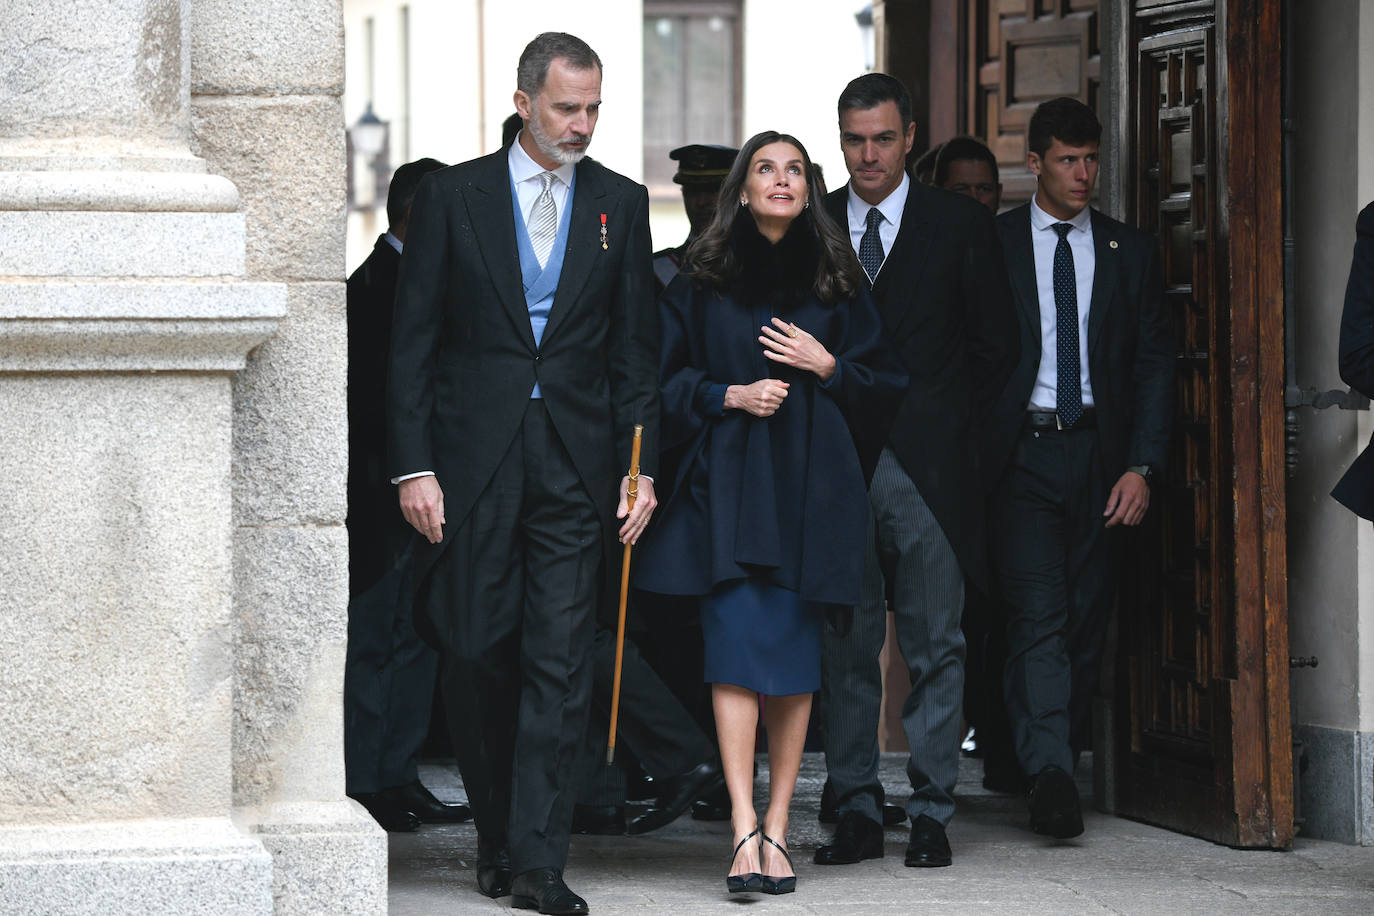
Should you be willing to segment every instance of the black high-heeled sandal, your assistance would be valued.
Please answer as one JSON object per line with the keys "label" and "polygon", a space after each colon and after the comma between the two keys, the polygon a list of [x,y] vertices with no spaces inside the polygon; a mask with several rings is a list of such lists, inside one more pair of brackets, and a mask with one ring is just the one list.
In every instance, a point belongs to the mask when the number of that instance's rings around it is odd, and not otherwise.
{"label": "black high-heeled sandal", "polygon": [[[762,889],[764,878],[759,872],[753,872],[740,875],[726,875],[727,892],[732,893],[757,892]],[[740,850],[747,842],[760,834],[760,830],[757,826],[753,831],[744,837],[735,848],[730,861],[732,868]]]}
{"label": "black high-heeled sandal", "polygon": [[[766,875],[761,875],[761,891],[766,894],[779,895],[794,892],[796,887],[796,879],[795,875],[777,878]],[[761,834],[762,841],[773,845],[778,851],[782,853],[790,865],[793,864],[790,855],[786,849],[766,834]]]}

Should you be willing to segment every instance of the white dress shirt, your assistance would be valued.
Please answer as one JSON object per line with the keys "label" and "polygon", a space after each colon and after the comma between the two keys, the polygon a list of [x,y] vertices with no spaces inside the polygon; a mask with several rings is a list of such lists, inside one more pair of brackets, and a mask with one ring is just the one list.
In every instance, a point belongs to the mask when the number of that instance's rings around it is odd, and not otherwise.
{"label": "white dress shirt", "polygon": [[[511,145],[508,154],[508,166],[515,188],[520,210],[526,227],[530,224],[534,205],[542,189],[541,174],[547,170],[532,159],[519,143],[522,132]],[[569,163],[552,170],[556,180],[550,186],[557,216],[555,224],[560,226],[576,164]]]}
{"label": "white dress shirt", "polygon": [[1053,260],[1059,237],[1053,226],[1061,222],[1068,222],[1074,227],[1066,235],[1072,253],[1077,291],[1078,325],[1082,403],[1086,407],[1094,405],[1090,377],[1088,355],[1088,320],[1094,278],[1095,260],[1090,207],[1085,207],[1070,220],[1059,220],[1039,208],[1037,199],[1033,196],[1030,213],[1034,263],[1041,329],[1041,353],[1038,372],[1029,403],[1032,409],[1054,411],[1057,406],[1057,312],[1053,282]]}
{"label": "white dress shirt", "polygon": [[384,235],[384,240],[399,254],[403,253],[403,242],[388,230]]}
{"label": "white dress shirt", "polygon": [[[899,231],[902,217],[909,191],[910,178],[904,174],[901,183],[882,201],[876,205],[883,217],[879,227],[879,235],[883,250],[885,265]],[[851,183],[848,192],[848,225],[851,244],[857,256],[867,226],[867,214],[873,206],[858,196]]]}

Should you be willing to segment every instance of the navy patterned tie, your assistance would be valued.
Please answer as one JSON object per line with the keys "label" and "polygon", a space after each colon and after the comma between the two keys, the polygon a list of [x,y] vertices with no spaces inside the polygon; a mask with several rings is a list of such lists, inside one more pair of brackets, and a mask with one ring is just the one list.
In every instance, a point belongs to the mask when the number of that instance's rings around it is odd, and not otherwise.
{"label": "navy patterned tie", "polygon": [[1077,299],[1077,287],[1073,257],[1067,237],[1068,232],[1073,228],[1072,224],[1060,222],[1052,227],[1059,236],[1053,259],[1053,284],[1057,322],[1057,413],[1064,426],[1071,427],[1081,418],[1083,412],[1079,339],[1079,317]]}
{"label": "navy patterned tie", "polygon": [[874,282],[885,256],[879,232],[879,227],[883,218],[881,213],[875,206],[868,210],[866,221],[866,230],[861,239],[858,253],[860,262],[871,283]]}

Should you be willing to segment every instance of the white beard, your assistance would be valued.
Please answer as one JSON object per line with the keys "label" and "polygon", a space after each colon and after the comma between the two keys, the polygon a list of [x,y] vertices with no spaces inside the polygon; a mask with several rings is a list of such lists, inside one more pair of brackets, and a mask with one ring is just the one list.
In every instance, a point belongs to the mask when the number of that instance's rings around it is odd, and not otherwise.
{"label": "white beard", "polygon": [[531,117],[528,123],[528,127],[538,149],[551,159],[563,165],[576,163],[586,156],[586,147],[590,142],[590,136],[586,136],[586,144],[583,149],[574,151],[562,148],[544,129],[537,109],[532,105]]}

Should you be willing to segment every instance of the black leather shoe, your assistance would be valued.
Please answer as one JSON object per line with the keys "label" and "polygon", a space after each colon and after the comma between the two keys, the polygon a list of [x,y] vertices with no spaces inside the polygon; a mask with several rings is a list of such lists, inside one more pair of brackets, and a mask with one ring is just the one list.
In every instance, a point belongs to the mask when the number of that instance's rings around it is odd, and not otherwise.
{"label": "black leather shoe", "polygon": [[692,820],[706,822],[718,822],[730,820],[731,810],[728,793],[723,785],[692,804]]}
{"label": "black leather shoe", "polygon": [[546,867],[523,872],[515,877],[512,888],[512,908],[531,909],[553,916],[573,916],[590,912],[587,903],[567,887],[563,880],[561,868]]}
{"label": "black leather shoe", "polygon": [[1072,776],[1057,766],[1050,765],[1043,768],[1036,776],[1029,797],[1030,827],[1036,833],[1062,839],[1079,836],[1084,831],[1078,790]]}
{"label": "black leather shoe", "polygon": [[824,865],[851,864],[865,859],[883,857],[883,831],[880,825],[856,811],[847,811],[839,818],[832,843],[820,846],[814,854],[814,863]]}
{"label": "black leather shoe", "polygon": [[377,823],[387,832],[413,832],[422,824],[422,820],[406,808],[397,805],[388,798],[384,792],[375,793],[359,793],[349,796],[362,804]]}
{"label": "black leather shoe", "polygon": [[[838,823],[837,800],[831,782],[827,779],[823,787],[818,818],[819,823],[830,824]],[[908,818],[904,809],[896,805],[884,803],[881,808],[882,823],[884,828],[888,828],[900,825]]]}
{"label": "black leather shoe", "polygon": [[909,867],[940,867],[949,866],[952,861],[951,851],[943,824],[926,815],[922,815],[914,820],[911,829],[910,840],[905,853],[904,864]]}
{"label": "black leather shoe", "polygon": [[498,841],[489,841],[479,836],[477,867],[477,882],[480,892],[491,898],[497,898],[511,894],[512,878],[512,870],[509,849],[504,840]]}
{"label": "black leather shoe", "polygon": [[725,784],[721,767],[713,761],[708,761],[682,774],[662,780],[661,787],[663,791],[655,805],[642,814],[632,819],[624,832],[630,835],[640,835],[659,828],[677,819],[697,800],[717,790]]}
{"label": "black leather shoe", "polygon": [[416,780],[409,784],[384,790],[381,794],[395,806],[409,811],[425,823],[437,824],[444,823],[462,823],[472,819],[471,809],[466,804],[451,804],[440,801],[420,782]]}
{"label": "black leather shoe", "polygon": [[582,835],[624,835],[626,831],[625,806],[594,806],[574,805],[571,827],[571,833]]}

